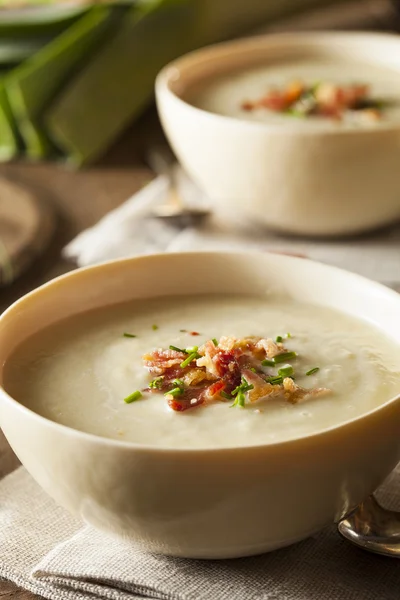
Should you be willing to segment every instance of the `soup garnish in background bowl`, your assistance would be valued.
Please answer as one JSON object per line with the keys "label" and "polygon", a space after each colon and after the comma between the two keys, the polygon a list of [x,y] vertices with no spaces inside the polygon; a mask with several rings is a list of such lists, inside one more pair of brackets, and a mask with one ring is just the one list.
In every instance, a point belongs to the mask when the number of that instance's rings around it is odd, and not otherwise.
{"label": "soup garnish in background bowl", "polygon": [[282,232],[317,236],[354,234],[385,225],[400,217],[400,175],[398,167],[400,156],[400,41],[396,35],[368,33],[323,33],[277,34],[225,43],[198,50],[178,59],[163,69],[156,82],[157,105],[165,132],[181,164],[213,201],[214,210],[227,219],[244,219]]}
{"label": "soup garnish in background bowl", "polygon": [[[50,282],[18,301],[0,317],[0,424],[14,451],[37,482],[61,505],[96,528],[129,538],[146,551],[186,557],[209,558],[237,557],[273,550],[305,538],[346,514],[375,490],[400,459],[400,383],[397,358],[400,354],[400,297],[389,289],[353,274],[303,259],[266,254],[184,253],[125,259],[75,271]],[[141,356],[153,348],[192,343],[180,365],[184,377],[188,361],[196,359],[202,345],[214,331],[220,345],[223,335],[274,335],[273,348],[291,350],[284,357],[295,366],[295,383],[318,388],[329,384],[332,394],[297,403],[242,399],[242,404],[221,398],[183,412],[168,407],[169,393],[152,394],[143,390]],[[143,391],[130,403],[123,402],[137,387]],[[258,362],[249,367],[253,376],[261,368]],[[267,369],[275,370],[274,360],[267,359]],[[319,419],[326,406],[328,421]],[[277,361],[287,376],[294,374]],[[181,349],[172,348],[170,356],[175,357]]]}

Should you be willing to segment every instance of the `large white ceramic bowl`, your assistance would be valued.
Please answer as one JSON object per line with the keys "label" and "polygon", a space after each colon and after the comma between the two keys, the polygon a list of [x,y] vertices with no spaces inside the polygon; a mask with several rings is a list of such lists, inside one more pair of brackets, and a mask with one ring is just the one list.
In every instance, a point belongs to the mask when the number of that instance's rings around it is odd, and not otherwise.
{"label": "large white ceramic bowl", "polygon": [[400,121],[383,123],[376,127],[349,129],[338,128],[292,127],[247,121],[211,113],[195,107],[185,100],[192,89],[213,77],[240,69],[281,60],[305,56],[324,56],[354,59],[394,69],[393,76],[400,77],[400,37],[387,34],[360,33],[323,33],[277,34],[216,45],[190,53],[165,67],[157,78],[156,89],[158,109],[165,132],[178,158],[186,170],[213,201],[213,208],[224,217],[252,220],[274,229],[296,234],[317,235],[337,235],[361,232],[390,222],[400,217]]}
{"label": "large white ceramic bowl", "polygon": [[[9,396],[3,386],[0,390],[0,424],[13,449],[34,478],[58,503],[96,528],[131,538],[145,550],[184,557],[217,558],[244,556],[274,549],[307,537],[341,517],[369,495],[392,470],[400,458],[400,396],[363,416],[318,434],[286,442],[250,447],[197,450],[165,449],[97,437],[57,424],[37,415]],[[330,306],[369,320],[400,342],[400,296],[377,284],[352,274],[305,260],[267,254],[189,253],[151,256],[117,261],[77,271],[56,279],[21,299],[0,317],[0,381],[3,367],[16,346],[34,333],[63,318],[86,310],[136,298],[145,298],[177,293],[177,278],[186,284],[178,288],[194,294],[237,293],[265,294],[276,289],[299,300]]]}

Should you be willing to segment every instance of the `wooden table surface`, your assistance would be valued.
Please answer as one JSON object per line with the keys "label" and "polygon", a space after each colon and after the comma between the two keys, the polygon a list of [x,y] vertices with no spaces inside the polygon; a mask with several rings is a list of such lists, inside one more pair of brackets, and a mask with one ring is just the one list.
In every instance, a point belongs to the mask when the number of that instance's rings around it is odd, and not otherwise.
{"label": "wooden table surface", "polygon": [[[144,160],[145,148],[155,141],[162,141],[162,134],[154,110],[150,110],[137,124],[133,126],[103,159],[96,166],[77,172],[67,169],[63,165],[18,163],[0,165],[0,177],[6,177],[28,188],[38,195],[56,212],[57,222],[57,231],[51,244],[45,252],[23,276],[11,286],[0,290],[0,313],[22,295],[54,277],[74,268],[74,264],[65,261],[61,256],[61,248],[82,230],[94,224],[105,214],[120,204],[139,189],[152,177],[152,173],[146,166]],[[0,431],[0,479],[18,466],[18,461]],[[0,580],[0,600],[11,598],[15,600],[33,600],[34,595],[19,588],[8,581]]]}

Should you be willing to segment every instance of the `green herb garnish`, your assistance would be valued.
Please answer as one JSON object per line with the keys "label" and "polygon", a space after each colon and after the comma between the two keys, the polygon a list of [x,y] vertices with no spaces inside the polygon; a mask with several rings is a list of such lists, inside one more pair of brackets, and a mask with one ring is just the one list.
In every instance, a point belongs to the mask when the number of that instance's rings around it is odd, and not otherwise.
{"label": "green herb garnish", "polygon": [[265,367],[267,366],[271,367],[275,366],[275,362],[274,361],[269,359],[266,359],[261,362],[261,365]]}
{"label": "green herb garnish", "polygon": [[216,338],[212,338],[212,341],[215,347],[219,346],[218,345],[218,342]]}
{"label": "green herb garnish", "polygon": [[130,338],[134,338],[138,337],[136,335],[125,332],[123,333],[123,337]]}
{"label": "green herb garnish", "polygon": [[276,337],[276,342],[278,343],[282,343],[283,341],[283,337],[279,335],[279,336]]}
{"label": "green herb garnish", "polygon": [[288,339],[292,338],[292,336],[290,332],[289,331],[286,335],[286,336]]}
{"label": "green herb garnish", "polygon": [[303,110],[301,110],[294,108],[289,108],[284,112],[287,114],[294,117],[299,118],[305,118],[306,114],[307,113]]}
{"label": "green herb garnish", "polygon": [[155,324],[152,325],[152,330],[155,331],[159,329],[159,326]]}
{"label": "green herb garnish", "polygon": [[174,397],[181,395],[184,393],[184,385],[185,385],[183,380],[177,378],[172,381],[173,385],[175,385],[175,387],[168,391],[164,394],[166,396],[171,395]]}
{"label": "green herb garnish", "polygon": [[274,364],[282,363],[295,358],[297,357],[297,353],[295,352],[286,352],[275,356],[273,359]]}
{"label": "green herb garnish", "polygon": [[184,381],[181,379],[174,379],[172,383],[177,386],[180,387],[184,387]]}
{"label": "green herb garnish", "polygon": [[185,329],[180,329],[179,331],[183,333],[186,333],[188,331]]}
{"label": "green herb garnish", "polygon": [[189,347],[185,349],[185,353],[190,354],[194,353],[198,351],[198,346],[191,346],[193,347]]}
{"label": "green herb garnish", "polygon": [[294,370],[292,366],[288,364],[284,366],[278,370],[278,376],[283,378],[287,377],[291,377],[294,373]]}
{"label": "green herb garnish", "polygon": [[245,393],[255,388],[254,386],[248,383],[244,377],[242,377],[240,385],[235,388],[232,392],[232,396],[234,396],[235,400],[231,407],[237,406],[243,408],[245,405]]}
{"label": "green herb garnish", "polygon": [[124,402],[128,404],[129,404],[138,400],[141,398],[142,398],[142,393],[138,390],[137,390],[125,398],[124,397]]}
{"label": "green herb garnish", "polygon": [[184,361],[180,363],[180,367],[183,368],[184,368],[189,365],[192,361],[200,357],[200,356],[196,351],[189,354],[189,355]]}
{"label": "green herb garnish", "polygon": [[306,372],[306,376],[310,376],[318,372],[320,368],[319,367],[315,367]]}
{"label": "green herb garnish", "polygon": [[154,389],[160,389],[162,386],[162,382],[164,378],[164,376],[159,376],[152,380],[149,384],[149,388]]}
{"label": "green herb garnish", "polygon": [[219,394],[226,399],[232,399],[232,396],[224,391],[223,391]]}
{"label": "green herb garnish", "polygon": [[280,376],[273,376],[266,379],[267,382],[273,385],[279,385],[283,383],[283,378]]}
{"label": "green herb garnish", "polygon": [[168,391],[163,395],[167,396],[170,395],[174,397],[181,395],[184,393],[184,389],[183,388],[178,386]]}
{"label": "green herb garnish", "polygon": [[182,353],[187,354],[186,350],[184,349],[182,349],[173,345],[170,345],[169,348],[170,349],[175,351],[178,352]]}

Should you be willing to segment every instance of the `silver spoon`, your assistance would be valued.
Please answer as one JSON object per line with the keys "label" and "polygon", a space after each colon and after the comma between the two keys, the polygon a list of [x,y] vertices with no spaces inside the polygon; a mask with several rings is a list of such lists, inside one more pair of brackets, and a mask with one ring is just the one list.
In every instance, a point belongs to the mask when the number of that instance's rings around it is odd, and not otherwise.
{"label": "silver spoon", "polygon": [[166,221],[171,225],[181,228],[185,227],[198,225],[210,214],[210,210],[199,207],[185,205],[179,192],[176,177],[175,170],[176,164],[172,156],[166,149],[154,148],[148,154],[148,162],[153,171],[159,175],[167,176],[169,181],[169,196],[167,202],[156,206],[152,209],[151,216]]}
{"label": "silver spoon", "polygon": [[400,513],[384,509],[378,502],[374,496],[370,496],[366,501],[362,503],[351,513],[339,522],[338,527],[339,533],[346,539],[362,549],[379,554],[391,557],[400,558]]}

